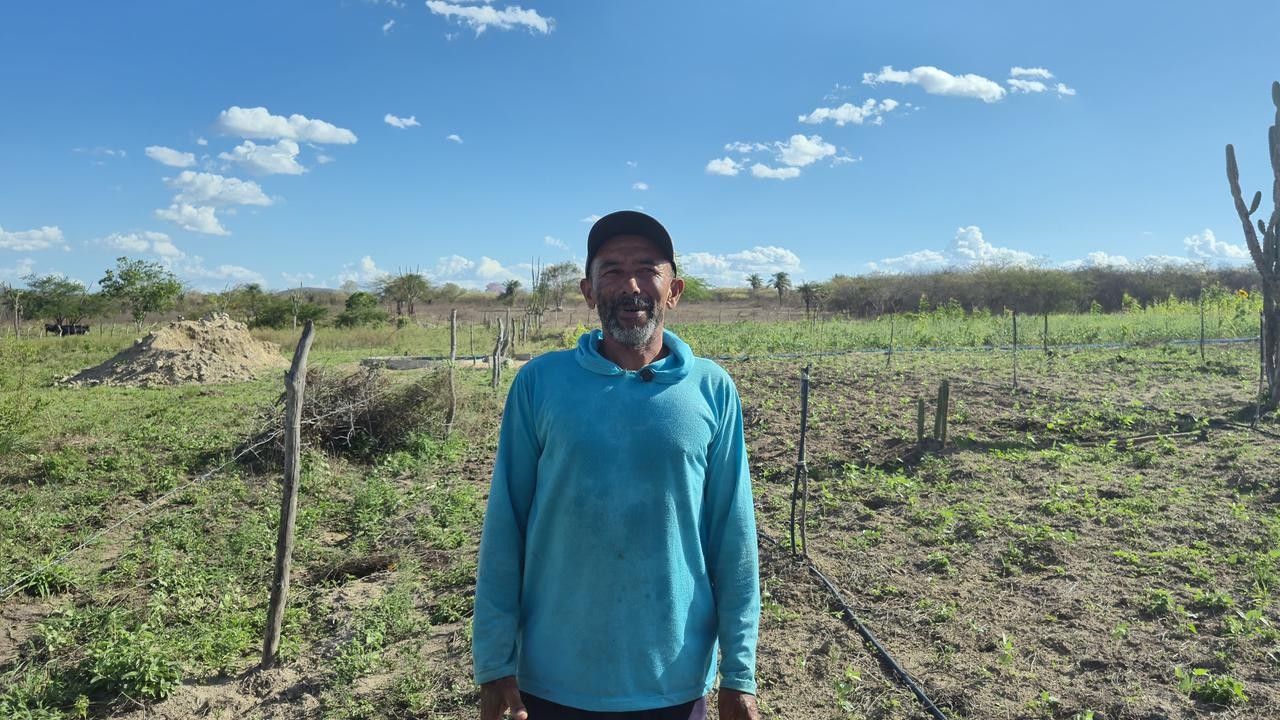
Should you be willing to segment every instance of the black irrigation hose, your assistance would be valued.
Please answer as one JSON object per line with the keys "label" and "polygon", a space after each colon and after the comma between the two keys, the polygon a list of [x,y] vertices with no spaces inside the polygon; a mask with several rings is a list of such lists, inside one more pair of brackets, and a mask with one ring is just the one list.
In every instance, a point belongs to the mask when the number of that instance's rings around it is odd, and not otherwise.
{"label": "black irrigation hose", "polygon": [[845,616],[854,626],[863,639],[872,646],[880,660],[889,666],[893,673],[914,695],[928,713],[938,720],[947,720],[945,715],[918,685],[906,670],[901,667],[889,651],[882,646],[870,629],[865,626],[846,602],[836,586],[820,571],[812,561],[808,560],[807,564],[810,571],[818,577],[839,604]]}

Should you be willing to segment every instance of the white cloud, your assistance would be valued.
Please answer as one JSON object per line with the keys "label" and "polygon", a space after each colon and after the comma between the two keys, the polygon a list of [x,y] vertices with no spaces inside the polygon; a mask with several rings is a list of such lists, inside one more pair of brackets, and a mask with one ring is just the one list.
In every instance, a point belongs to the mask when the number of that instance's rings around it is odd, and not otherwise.
{"label": "white cloud", "polygon": [[1051,79],[1055,76],[1046,69],[1037,67],[1035,68],[1027,68],[1016,66],[1010,69],[1010,75],[1014,77],[1028,77],[1046,80]]}
{"label": "white cloud", "polygon": [[387,113],[384,117],[384,123],[400,129],[405,129],[420,125],[419,121],[416,120],[416,116],[410,116],[407,118],[403,118]]}
{"label": "white cloud", "polygon": [[562,249],[567,251],[569,249],[567,244],[563,240],[550,236],[544,236],[544,242],[546,245]]}
{"label": "white cloud", "polygon": [[195,206],[185,203],[175,203],[166,209],[156,209],[153,214],[158,218],[170,221],[178,225],[185,230],[214,235],[230,235],[220,224],[212,206]]}
{"label": "white cloud", "polygon": [[1183,245],[1192,256],[1210,260],[1250,260],[1251,256],[1246,246],[1242,244],[1237,245],[1218,240],[1212,230],[1206,228],[1202,233],[1192,235],[1183,239]]}
{"label": "white cloud", "polygon": [[884,83],[909,84],[919,85],[927,93],[937,95],[975,98],[989,103],[998,101],[1004,98],[1006,91],[997,83],[987,78],[974,74],[954,75],[932,66],[920,66],[908,71],[898,71],[889,66],[884,66],[879,73],[863,73],[863,83],[869,85]]}
{"label": "white cloud", "polygon": [[645,191],[649,189],[649,185],[644,182],[634,182],[631,187],[634,190],[641,191]]}
{"label": "white cloud", "polygon": [[183,257],[183,253],[173,244],[169,236],[165,233],[149,231],[125,233],[113,233],[104,238],[94,241],[90,244],[131,253],[151,253],[169,258]]}
{"label": "white cloud", "polygon": [[837,107],[831,108],[819,107],[807,115],[799,115],[798,121],[809,124],[820,124],[830,119],[838,126],[843,126],[849,123],[861,125],[869,121],[873,124],[880,124],[884,114],[893,110],[900,105],[897,101],[891,98],[880,101],[868,98],[860,107],[847,102]]}
{"label": "white cloud", "polygon": [[189,167],[194,164],[196,160],[194,154],[186,152],[182,152],[163,146],[148,146],[145,150],[145,154],[150,158],[165,165],[180,168],[184,168]]}
{"label": "white cloud", "polygon": [[0,277],[5,278],[17,279],[30,274],[34,271],[35,263],[33,259],[29,258],[24,258],[18,261],[16,265],[8,267],[0,267]]}
{"label": "white cloud", "polygon": [[595,214],[591,214],[587,216],[580,219],[580,222],[593,224],[601,218],[602,216]]}
{"label": "white cloud", "polygon": [[1046,91],[1047,87],[1044,83],[1034,80],[1024,80],[1016,78],[1011,78],[1007,80],[1008,85],[1016,92],[1027,93],[1040,93]]}
{"label": "white cloud", "polygon": [[627,160],[629,161],[625,161],[625,163],[628,167],[633,168],[637,167],[639,162],[631,160]]}
{"label": "white cloud", "polygon": [[164,179],[167,185],[180,191],[174,198],[174,203],[228,205],[234,204],[267,206],[273,203],[256,182],[209,173],[187,171],[180,173],[177,177]]}
{"label": "white cloud", "polygon": [[317,164],[328,164],[333,162],[336,160],[332,157],[324,154],[317,154],[315,158]]}
{"label": "white cloud", "polygon": [[220,264],[212,268],[205,267],[202,256],[192,256],[180,255],[179,257],[161,260],[169,269],[181,278],[198,281],[218,281],[214,284],[206,283],[199,287],[205,290],[214,290],[229,283],[243,284],[254,283],[265,286],[265,278],[259,273],[243,266],[231,264]]}
{"label": "white cloud", "polygon": [[432,274],[432,279],[450,278],[458,276],[476,267],[476,263],[468,258],[456,254],[439,258]]}
{"label": "white cloud", "polygon": [[862,160],[862,156],[855,157],[847,155],[843,155],[841,156],[837,156],[832,159],[831,166],[834,167],[845,164],[855,163]]}
{"label": "white cloud", "polygon": [[988,265],[1011,266],[1026,266],[1036,264],[1037,258],[1033,254],[1015,249],[994,246],[985,239],[979,227],[975,226],[959,227],[948,248],[941,252],[927,249],[868,263],[868,268],[875,272],[911,272],[933,270],[945,267],[968,267]]}
{"label": "white cloud", "polygon": [[452,142],[459,144],[463,144],[463,139],[457,134],[449,134],[445,139]]}
{"label": "white cloud", "polygon": [[776,168],[770,167],[761,163],[757,163],[751,166],[751,172],[754,177],[761,178],[785,180],[794,178],[799,176],[801,172],[799,168],[794,167]]}
{"label": "white cloud", "polygon": [[294,288],[307,285],[310,282],[315,280],[316,276],[311,272],[297,273],[281,272],[280,275],[287,287]]}
{"label": "white cloud", "polygon": [[730,152],[749,153],[767,150],[771,147],[764,143],[731,142],[724,145],[724,150]]}
{"label": "white cloud", "polygon": [[1069,87],[1062,83],[1057,83],[1056,88],[1056,92],[1061,96],[1073,96],[1077,94],[1077,91],[1073,88]]}
{"label": "white cloud", "polygon": [[396,22],[393,18],[382,25],[382,30],[383,34],[389,34]]}
{"label": "white cloud", "polygon": [[118,150],[100,146],[90,148],[86,148],[78,147],[73,149],[74,152],[99,157],[124,158],[127,156],[126,151],[122,149]]}
{"label": "white cloud", "polygon": [[1117,255],[1111,255],[1103,251],[1095,251],[1087,254],[1083,260],[1073,260],[1062,263],[1060,267],[1067,270],[1073,270],[1082,268],[1107,267],[1123,268],[1131,264],[1125,256]]}
{"label": "white cloud", "polygon": [[208,142],[206,138],[202,137],[198,137],[196,140],[197,145],[202,146],[207,146]]}
{"label": "white cloud", "polygon": [[6,231],[0,226],[0,249],[19,251],[27,251],[42,250],[54,247],[67,248],[61,229],[56,226],[44,226],[36,229],[14,232]]}
{"label": "white cloud", "polygon": [[299,140],[323,144],[352,144],[357,142],[357,136],[351,131],[321,120],[308,118],[297,113],[287,117],[271,114],[265,107],[245,108],[233,106],[221,112],[215,124],[216,129],[226,134],[235,135],[243,138]]}
{"label": "white cloud", "polygon": [[777,149],[777,159],[792,167],[805,167],[825,157],[836,154],[836,147],[829,143],[824,142],[820,136],[807,136],[800,134],[792,135],[786,143],[779,142],[775,144]]}
{"label": "white cloud", "polygon": [[482,280],[488,280],[499,281],[511,279],[519,279],[521,276],[508,269],[501,265],[498,261],[483,255],[475,267],[475,275]]}
{"label": "white cloud", "polygon": [[734,176],[738,175],[743,166],[728,156],[723,158],[715,159],[708,162],[705,168],[706,173],[728,176]]}
{"label": "white cloud", "polygon": [[794,274],[803,271],[800,260],[794,252],[780,246],[757,246],[746,250],[724,254],[701,252],[682,254],[679,261],[681,274],[700,277],[717,286],[741,286],[746,276],[756,273],[766,276],[782,271]]}
{"label": "white cloud", "polygon": [[304,173],[306,169],[295,160],[299,152],[298,143],[288,139],[282,139],[273,145],[258,145],[251,140],[246,140],[230,152],[219,153],[219,159],[237,163],[257,174],[290,174],[295,175]]}
{"label": "white cloud", "polygon": [[426,6],[434,14],[457,20],[471,27],[478,36],[491,27],[503,30],[524,27],[535,33],[547,34],[551,32],[554,26],[554,19],[542,16],[534,9],[524,9],[519,6],[508,6],[500,10],[488,5],[463,5],[437,0],[427,0]]}
{"label": "white cloud", "polygon": [[354,281],[361,284],[372,283],[390,274],[378,267],[371,256],[365,254],[358,263],[345,263],[337,277],[339,284],[349,281]]}

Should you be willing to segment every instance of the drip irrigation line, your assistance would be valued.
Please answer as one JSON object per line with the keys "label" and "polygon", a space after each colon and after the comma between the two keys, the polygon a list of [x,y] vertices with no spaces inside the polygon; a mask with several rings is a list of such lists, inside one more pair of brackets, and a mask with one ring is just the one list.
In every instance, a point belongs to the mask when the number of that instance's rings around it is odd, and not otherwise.
{"label": "drip irrigation line", "polygon": [[[796,359],[818,357],[833,357],[851,355],[882,355],[890,352],[889,348],[854,348],[856,349],[775,353],[743,354],[723,354],[706,356],[716,361],[748,361],[760,359]],[[1081,350],[1142,348],[1175,345],[1198,345],[1199,341],[1195,339],[1174,339],[1150,343],[1119,342],[1111,343],[1073,343],[1052,345],[1050,350]],[[892,353],[943,353],[1012,351],[1013,345],[910,347],[893,347]],[[1205,339],[1205,345],[1229,345],[1258,342],[1258,336],[1246,337]],[[1033,350],[1040,346],[1021,344],[1017,347]]]}

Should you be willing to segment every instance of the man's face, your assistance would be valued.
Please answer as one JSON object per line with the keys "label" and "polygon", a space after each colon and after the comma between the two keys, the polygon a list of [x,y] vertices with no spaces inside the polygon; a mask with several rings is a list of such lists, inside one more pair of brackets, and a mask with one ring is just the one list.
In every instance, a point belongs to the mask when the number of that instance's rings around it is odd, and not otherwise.
{"label": "man's face", "polygon": [[625,347],[639,349],[648,346],[656,333],[661,333],[666,310],[676,306],[684,285],[682,280],[675,276],[673,267],[650,241],[644,237],[624,235],[611,238],[596,253],[588,277],[581,282],[581,288],[589,306],[597,309],[603,329],[610,338]]}

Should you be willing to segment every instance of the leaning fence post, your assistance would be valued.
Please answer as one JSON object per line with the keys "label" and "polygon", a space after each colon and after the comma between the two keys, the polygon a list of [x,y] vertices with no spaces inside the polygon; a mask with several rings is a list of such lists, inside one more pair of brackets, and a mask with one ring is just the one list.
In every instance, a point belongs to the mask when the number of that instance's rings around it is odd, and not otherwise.
{"label": "leaning fence post", "polygon": [[807,365],[802,372],[801,385],[801,412],[800,435],[795,477],[793,483],[791,510],[791,549],[793,557],[797,555],[796,535],[797,515],[796,511],[798,499],[800,504],[799,524],[800,532],[800,544],[803,549],[803,554],[807,557],[807,542],[805,526],[807,519],[807,491],[808,481],[805,448],[807,430],[808,400],[811,365]]}
{"label": "leaning fence post", "polygon": [[285,377],[286,395],[284,426],[284,472],[280,518],[274,572],[260,669],[266,670],[272,667],[276,660],[289,584],[300,473],[300,428],[305,388],[307,360],[314,333],[314,326],[312,320],[307,320],[294,355],[291,368]]}
{"label": "leaning fence post", "polygon": [[934,436],[940,448],[946,444],[947,431],[949,395],[949,380],[944,379],[939,388],[938,398],[935,413]]}

